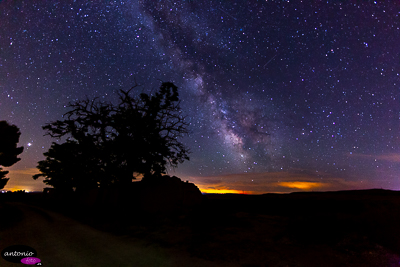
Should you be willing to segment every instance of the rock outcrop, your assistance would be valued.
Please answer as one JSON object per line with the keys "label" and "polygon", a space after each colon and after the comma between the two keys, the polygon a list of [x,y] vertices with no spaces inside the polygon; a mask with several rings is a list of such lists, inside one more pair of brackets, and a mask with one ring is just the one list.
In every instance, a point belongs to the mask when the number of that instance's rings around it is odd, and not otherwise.
{"label": "rock outcrop", "polygon": [[164,176],[152,179],[144,180],[137,183],[139,185],[139,189],[137,193],[139,206],[145,211],[152,213],[163,213],[183,209],[189,209],[201,204],[203,198],[202,194],[195,184],[181,181],[178,177]]}
{"label": "rock outcrop", "polygon": [[129,186],[121,187],[98,188],[90,190],[87,192],[82,192],[77,195],[78,204],[90,208],[94,206],[108,208],[121,207],[131,207],[135,210],[139,210],[143,212],[152,213],[159,213],[163,214],[178,211],[189,210],[201,204],[203,198],[202,194],[196,185],[188,182],[184,182],[177,177],[166,176],[148,178],[137,182],[133,182]]}

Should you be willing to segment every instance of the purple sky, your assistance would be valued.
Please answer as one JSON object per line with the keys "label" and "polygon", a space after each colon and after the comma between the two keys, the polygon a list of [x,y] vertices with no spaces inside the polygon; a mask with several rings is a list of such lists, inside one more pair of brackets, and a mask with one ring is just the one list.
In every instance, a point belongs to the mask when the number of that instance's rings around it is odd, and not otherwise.
{"label": "purple sky", "polygon": [[100,1],[0,1],[0,118],[18,126],[22,133],[19,144],[25,147],[21,161],[10,168],[8,189],[42,190],[44,184],[31,178],[37,172],[36,167],[53,141],[41,128],[44,124],[63,118],[68,102],[89,97],[99,97],[107,101],[115,101],[118,89],[128,89],[137,80],[147,92],[160,86],[160,81],[172,81],[179,87],[183,110],[188,116],[191,134],[182,141],[192,150],[191,160],[180,165],[172,174],[196,183],[203,190],[234,190],[260,193],[305,190],[332,190],[370,188],[400,189],[400,49],[400,5],[395,1],[316,1],[306,3],[279,1]]}

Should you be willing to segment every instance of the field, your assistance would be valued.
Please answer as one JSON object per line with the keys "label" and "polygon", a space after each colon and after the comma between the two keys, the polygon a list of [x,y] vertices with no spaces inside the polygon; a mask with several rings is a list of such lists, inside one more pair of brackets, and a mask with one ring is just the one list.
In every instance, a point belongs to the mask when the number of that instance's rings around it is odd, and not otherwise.
{"label": "field", "polygon": [[[40,195],[25,197],[22,201],[36,204],[46,209],[55,210],[102,231],[109,232],[118,236],[127,236],[142,240],[145,244],[183,252],[193,257],[211,262],[219,266],[400,266],[400,192],[384,190],[364,190],[360,191],[318,192],[283,194],[247,195],[205,195],[202,205],[190,210],[161,215],[139,212],[135,206],[117,208],[106,210],[100,207],[90,209],[43,202]],[[3,204],[2,214],[9,214],[6,220],[2,220],[0,226],[3,231],[22,216]]]}

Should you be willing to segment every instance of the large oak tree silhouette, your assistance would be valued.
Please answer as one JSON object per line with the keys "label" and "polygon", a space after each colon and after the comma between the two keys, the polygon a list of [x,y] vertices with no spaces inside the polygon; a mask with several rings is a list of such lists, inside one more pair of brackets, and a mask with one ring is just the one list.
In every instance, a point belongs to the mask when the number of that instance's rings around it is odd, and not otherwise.
{"label": "large oak tree silhouette", "polygon": [[[18,127],[14,125],[10,125],[7,121],[0,121],[0,165],[4,167],[9,167],[19,161],[18,155],[23,152],[23,147],[17,147],[19,140],[20,135],[20,131]],[[9,178],[4,178],[10,171],[4,171],[0,166],[0,189],[3,189],[8,182]]]}
{"label": "large oak tree silhouette", "polygon": [[41,173],[34,175],[33,178],[46,177],[43,182],[57,189],[70,191],[74,189],[78,190],[109,186],[115,184],[124,186],[131,183],[135,173],[150,179],[165,174],[167,165],[174,167],[185,160],[189,160],[189,151],[178,139],[188,133],[187,124],[181,110],[177,87],[173,83],[163,82],[157,93],[150,95],[143,93],[136,97],[131,95],[132,90],[138,86],[137,84],[127,91],[119,90],[119,104],[115,104],[102,102],[97,99],[87,99],[67,105],[71,110],[64,115],[65,120],[57,120],[42,127],[51,137],[58,138],[67,137],[66,141],[61,144],[53,142],[48,152],[44,153],[46,159],[38,163],[38,168]]}

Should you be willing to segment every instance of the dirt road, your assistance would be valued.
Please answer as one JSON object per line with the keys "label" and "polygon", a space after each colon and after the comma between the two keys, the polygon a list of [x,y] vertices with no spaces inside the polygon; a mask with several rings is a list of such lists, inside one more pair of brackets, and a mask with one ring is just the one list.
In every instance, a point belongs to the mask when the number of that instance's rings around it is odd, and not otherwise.
{"label": "dirt road", "polygon": [[[159,267],[164,266],[218,266],[213,263],[191,257],[184,252],[171,249],[162,248],[155,245],[150,245],[140,240],[122,236],[115,236],[111,234],[99,231],[65,216],[33,206],[20,203],[12,203],[11,205],[22,212],[23,219],[10,228],[0,231],[0,251],[9,246],[14,245],[26,245],[34,248],[37,252],[37,257],[41,259],[43,266],[119,266],[144,266],[148,267],[155,266]],[[22,264],[15,264],[6,261],[0,257],[0,266],[25,266]]]}

